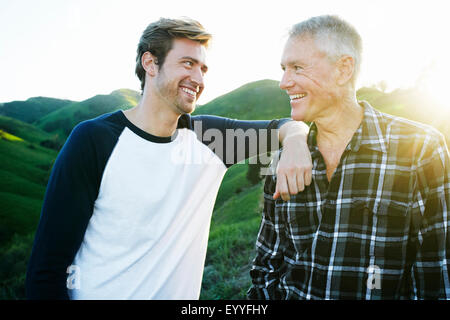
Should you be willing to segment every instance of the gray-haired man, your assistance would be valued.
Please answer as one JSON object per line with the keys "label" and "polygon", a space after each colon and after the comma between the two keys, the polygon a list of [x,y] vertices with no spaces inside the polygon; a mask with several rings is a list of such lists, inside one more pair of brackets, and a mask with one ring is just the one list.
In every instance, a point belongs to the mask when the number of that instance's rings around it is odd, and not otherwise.
{"label": "gray-haired man", "polygon": [[450,194],[450,168],[448,148],[442,135],[431,127],[381,113],[365,102],[356,101],[355,82],[360,67],[362,46],[361,39],[356,30],[346,22],[336,16],[319,16],[293,26],[280,62],[284,73],[280,86],[291,97],[292,119],[313,122],[309,132],[308,143],[313,161],[312,184],[286,202],[272,197],[276,176],[268,176],[264,188],[264,206],[262,223],[257,241],[257,253],[251,272],[253,285],[248,294],[249,298],[258,299],[450,299],[450,278],[448,262],[450,258],[449,216]]}

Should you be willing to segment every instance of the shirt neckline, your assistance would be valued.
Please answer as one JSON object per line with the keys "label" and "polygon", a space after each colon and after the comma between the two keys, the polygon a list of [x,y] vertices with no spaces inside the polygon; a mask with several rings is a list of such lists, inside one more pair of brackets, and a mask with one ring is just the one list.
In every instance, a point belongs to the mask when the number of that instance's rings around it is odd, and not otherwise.
{"label": "shirt neckline", "polygon": [[[385,153],[387,149],[386,142],[382,134],[383,130],[381,127],[382,117],[381,113],[378,112],[367,102],[363,100],[358,102],[359,104],[364,109],[363,118],[360,125],[347,146],[345,150],[349,150],[357,152],[361,146],[377,151],[383,152]],[[317,145],[317,127],[314,122],[310,125],[310,130],[308,136],[308,146],[313,156],[319,151]]]}
{"label": "shirt neckline", "polygon": [[127,127],[133,132],[142,138],[148,141],[150,141],[156,143],[169,143],[175,140],[178,135],[178,130],[177,128],[172,136],[162,137],[153,135],[141,129],[132,123],[125,115],[123,111],[124,110],[119,110],[118,109],[117,114],[125,125]]}

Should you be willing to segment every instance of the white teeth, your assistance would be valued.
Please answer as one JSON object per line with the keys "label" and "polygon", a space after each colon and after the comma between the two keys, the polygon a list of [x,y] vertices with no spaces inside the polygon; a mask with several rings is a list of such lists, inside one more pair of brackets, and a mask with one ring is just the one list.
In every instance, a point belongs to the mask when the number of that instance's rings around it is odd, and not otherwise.
{"label": "white teeth", "polygon": [[291,95],[289,96],[291,101],[295,99],[302,98],[307,95],[305,94],[294,94],[296,95]]}
{"label": "white teeth", "polygon": [[196,92],[195,92],[192,90],[182,87],[181,89],[185,92],[193,96],[196,96]]}

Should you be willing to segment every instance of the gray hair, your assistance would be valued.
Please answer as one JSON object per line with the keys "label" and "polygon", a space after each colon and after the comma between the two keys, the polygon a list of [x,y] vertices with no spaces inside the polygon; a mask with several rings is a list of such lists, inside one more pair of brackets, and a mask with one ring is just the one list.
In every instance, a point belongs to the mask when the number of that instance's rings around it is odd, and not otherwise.
{"label": "gray hair", "polygon": [[289,37],[298,36],[311,36],[314,40],[319,50],[326,54],[328,58],[335,62],[343,55],[349,55],[354,59],[355,63],[354,75],[353,73],[352,79],[354,85],[360,71],[362,56],[362,40],[359,34],[352,25],[335,15],[323,15],[314,17],[294,25],[289,32]]}

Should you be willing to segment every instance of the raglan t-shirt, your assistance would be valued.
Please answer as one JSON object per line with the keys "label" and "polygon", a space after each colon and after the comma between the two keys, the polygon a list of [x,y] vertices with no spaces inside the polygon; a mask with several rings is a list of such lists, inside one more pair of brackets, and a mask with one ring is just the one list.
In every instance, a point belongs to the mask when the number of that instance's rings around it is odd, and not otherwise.
{"label": "raglan t-shirt", "polygon": [[[270,133],[270,129],[276,129],[287,120],[257,121],[239,121],[221,117],[181,115],[175,135],[168,137],[157,137],[137,128],[120,110],[81,123],[74,128],[55,161],[45,195],[41,216],[28,266],[26,283],[27,297],[33,299],[198,299],[199,297],[212,211],[218,190],[227,168],[243,159],[278,147]],[[240,132],[241,142],[238,135],[231,137],[234,132]],[[253,134],[243,135],[253,130]]]}

